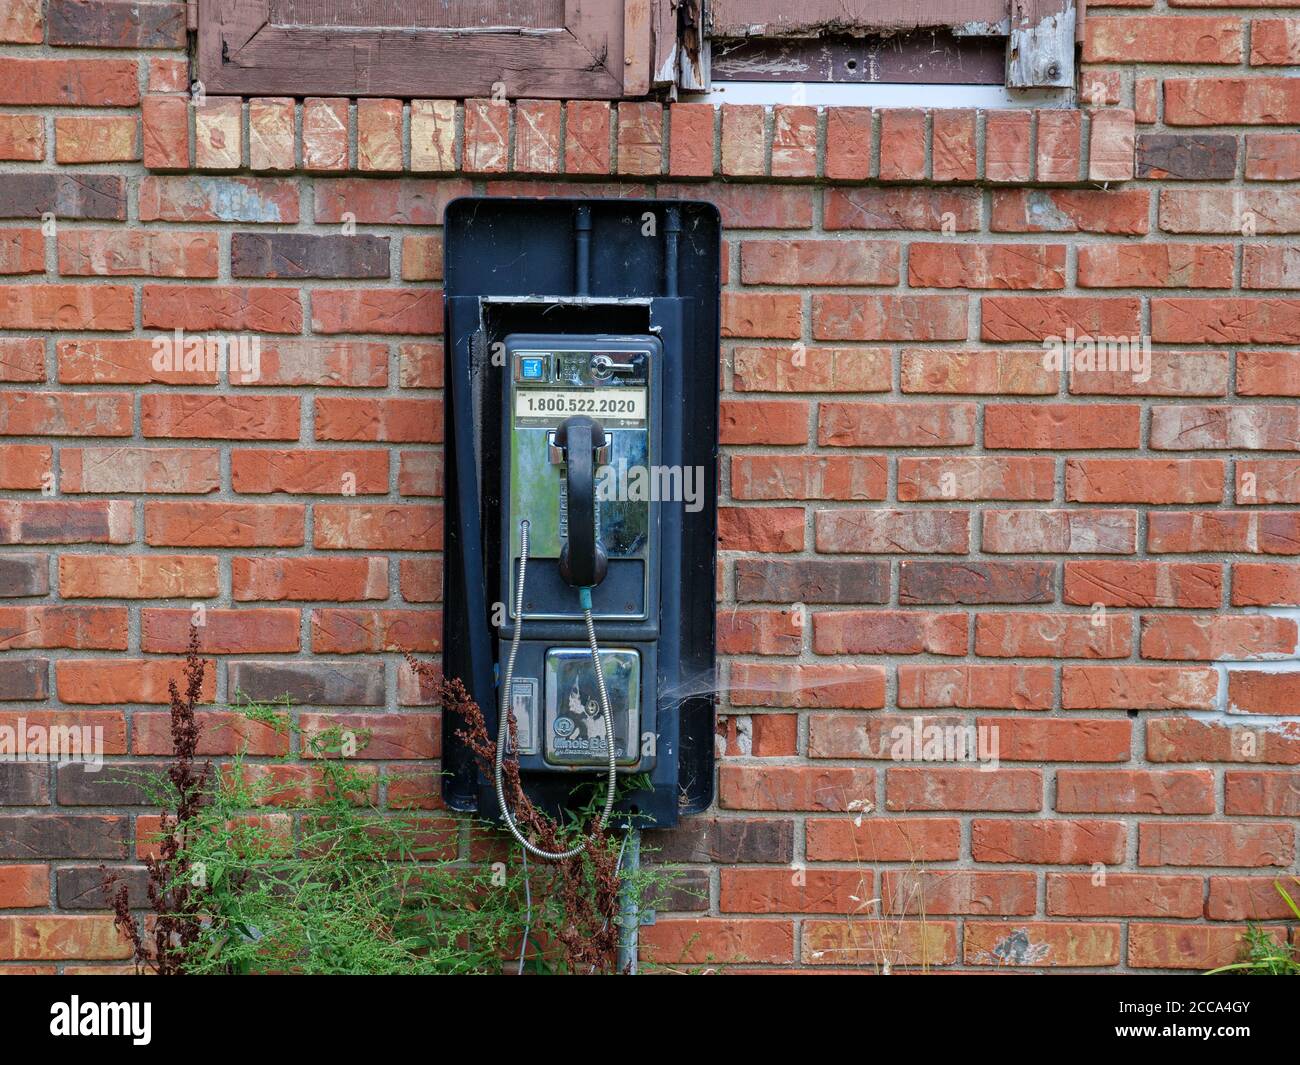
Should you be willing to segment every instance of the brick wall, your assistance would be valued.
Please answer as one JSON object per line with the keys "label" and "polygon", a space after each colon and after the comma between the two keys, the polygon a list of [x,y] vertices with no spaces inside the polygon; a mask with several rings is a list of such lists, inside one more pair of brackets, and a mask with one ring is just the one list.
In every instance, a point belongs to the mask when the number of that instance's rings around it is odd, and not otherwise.
{"label": "brick wall", "polygon": [[[132,766],[168,752],[164,693],[195,614],[213,668],[205,752],[279,754],[278,740],[221,712],[235,691],[294,698],[307,726],[342,723],[375,730],[365,757],[395,776],[382,801],[424,810],[456,856],[469,838],[437,804],[438,712],[392,651],[438,654],[441,624],[441,209],[462,193],[685,196],[718,202],[726,227],[719,649],[726,665],[716,809],[652,840],[692,886],[644,935],[647,958],[748,967],[1057,966],[1106,971],[1201,968],[1231,959],[1244,920],[1282,917],[1271,882],[1295,866],[1295,817],[1300,811],[1300,565],[1300,255],[1299,16],[1252,7],[1089,8],[1083,111],[936,111],[428,101],[188,99],[182,4],[0,0],[0,648],[0,725],[100,725],[110,762]],[[101,861],[130,871],[155,824],[128,783],[81,767],[0,763],[0,971],[80,971],[118,964],[125,954],[96,892]],[[199,365],[154,368],[154,339],[176,330],[259,335],[263,362],[257,380]],[[891,760],[890,744],[914,723],[995,726],[1000,765]],[[1044,368],[1045,339],[1069,332],[1149,339],[1151,374]]]}

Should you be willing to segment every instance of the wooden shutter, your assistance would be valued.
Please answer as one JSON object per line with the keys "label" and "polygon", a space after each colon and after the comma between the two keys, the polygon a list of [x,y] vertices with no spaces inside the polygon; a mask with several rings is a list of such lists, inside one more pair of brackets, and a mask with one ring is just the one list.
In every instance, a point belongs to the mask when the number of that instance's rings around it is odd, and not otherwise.
{"label": "wooden shutter", "polygon": [[197,74],[207,93],[239,95],[457,97],[619,98],[648,92],[654,49],[651,7],[659,0],[199,0]]}

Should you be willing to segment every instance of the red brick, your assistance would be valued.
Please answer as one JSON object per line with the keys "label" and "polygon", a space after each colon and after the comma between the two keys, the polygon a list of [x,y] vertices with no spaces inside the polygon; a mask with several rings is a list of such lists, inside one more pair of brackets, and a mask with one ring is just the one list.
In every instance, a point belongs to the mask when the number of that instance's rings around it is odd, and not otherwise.
{"label": "red brick", "polygon": [[1047,878],[1047,913],[1052,916],[1094,917],[1107,916],[1124,916],[1201,918],[1203,880],[1198,876],[1162,876],[1106,872],[1103,877],[1092,873],[1070,873],[1050,874]]}
{"label": "red brick", "polygon": [[64,598],[101,598],[124,599],[210,598],[219,594],[218,561],[215,556],[151,554],[143,556],[116,556],[77,554],[63,554],[58,559],[60,595]]}
{"label": "red brick", "polygon": [[1064,865],[1091,864],[1118,864],[1123,861],[1126,847],[1126,827],[1122,822],[1097,820],[1066,820],[974,819],[971,824],[971,856],[976,862]]}
{"label": "red brick", "polygon": [[713,175],[715,110],[711,104],[672,104],[669,119],[671,136],[669,158],[669,173],[676,177],[708,177]]}
{"label": "red brick", "polygon": [[877,500],[886,498],[887,464],[882,456],[874,460],[861,456],[733,455],[731,463],[731,493],[734,500],[832,499]]}
{"label": "red brick", "polygon": [[901,388],[904,393],[946,393],[1011,395],[1056,394],[1059,384],[1059,372],[1045,369],[1043,350],[965,350],[942,348],[929,350],[903,348],[901,355]]}
{"label": "red brick", "polygon": [[1156,607],[1213,608],[1221,606],[1223,587],[1222,567],[1216,563],[1168,563],[1091,560],[1065,563],[1063,601],[1070,604],[1127,607]]}
{"label": "red brick", "polygon": [[[128,660],[65,660],[57,662],[55,669],[58,697],[62,702],[76,704],[167,704],[170,700],[168,684],[174,682],[182,692],[186,687],[185,659],[151,659]],[[207,659],[204,680],[201,690],[201,701],[208,704],[215,699],[216,689],[215,663]]]}
{"label": "red brick", "polygon": [[920,110],[896,108],[882,110],[880,115],[879,152],[879,177],[881,181],[916,181],[926,179],[926,113]]}
{"label": "red brick", "polygon": [[1210,926],[1168,923],[1147,924],[1132,922],[1129,927],[1128,963],[1132,968],[1189,969],[1203,971],[1240,961],[1245,926]]}
{"label": "red brick", "polygon": [[718,541],[720,550],[771,552],[778,553],[803,550],[805,535],[805,513],[802,507],[724,507],[718,510]]}
{"label": "red brick", "polygon": [[912,654],[965,655],[967,643],[967,616],[961,613],[929,614],[913,611],[819,611],[814,615],[813,650],[818,655],[889,655]]}
{"label": "red brick", "polygon": [[1113,245],[1088,245],[1080,247],[1078,253],[1078,284],[1083,287],[1230,288],[1233,282],[1234,248],[1231,244],[1179,244]]}
{"label": "red brick", "polygon": [[[189,175],[149,176],[141,178],[139,190],[139,214],[141,221],[284,223],[291,224],[299,222],[299,187],[290,179],[251,178]],[[318,185],[316,195],[322,195]]]}
{"label": "red brick", "polygon": [[13,444],[0,446],[0,487],[12,490],[37,490],[53,485],[53,450],[50,446]]}
{"label": "red brick", "polygon": [[1141,235],[1148,233],[1150,193],[1143,189],[1094,190],[1046,189],[993,190],[990,231],[1017,233],[1085,233]]}
{"label": "red brick", "polygon": [[1136,666],[1094,666],[1068,665],[1063,667],[1061,703],[1063,709],[1142,709],[1159,710],[1178,709],[1211,710],[1216,708],[1218,676],[1212,668],[1179,668]]}
{"label": "red brick", "polygon": [[1036,912],[1036,876],[1029,872],[911,869],[885,871],[881,878],[882,911],[891,914],[910,914],[914,916],[943,915],[1026,915]]}
{"label": "red brick", "polygon": [[1031,130],[1032,112],[1020,110],[992,110],[987,113],[985,145],[985,167],[987,180],[991,182],[1022,183],[1031,179],[1032,134]]}
{"label": "red brick", "polygon": [[1102,616],[1082,613],[986,613],[976,617],[975,647],[976,655],[994,657],[1127,658],[1131,652],[1133,627],[1131,616],[1123,615]]}
{"label": "red brick", "polygon": [[425,610],[335,609],[322,608],[311,611],[312,653],[375,653],[383,651],[410,652],[435,652],[442,649],[442,619],[440,613]]}
{"label": "red brick", "polygon": [[1226,815],[1281,816],[1294,818],[1300,814],[1300,792],[1295,774],[1290,772],[1239,771],[1224,774],[1225,792],[1224,810]]}
{"label": "red brick", "polygon": [[721,107],[721,172],[728,176],[760,176],[766,173],[766,158],[764,149],[765,129],[765,108],[760,105],[728,105]]}
{"label": "red brick", "polygon": [[618,106],[617,150],[617,173],[629,175],[659,175],[662,171],[663,127],[663,109],[661,104],[653,102],[638,103],[620,102]]}
{"label": "red brick", "polygon": [[978,177],[977,132],[977,112],[972,109],[939,109],[932,113],[932,180],[937,181],[975,181]]}
{"label": "red brick", "polygon": [[141,396],[141,426],[144,437],[267,440],[297,440],[299,433],[299,398],[295,396],[256,396],[252,395],[218,396],[199,394],[152,393]]}
{"label": "red brick", "polygon": [[200,503],[176,502],[145,502],[145,542],[152,546],[222,547],[301,546],[304,542],[305,507],[300,504],[235,504],[223,502]]}
{"label": "red brick", "polygon": [[243,107],[242,100],[238,98],[207,97],[195,110],[195,166],[200,169],[237,170],[242,166],[242,141]]}
{"label": "red brick", "polygon": [[813,334],[815,339],[856,341],[885,340],[918,342],[938,340],[963,340],[967,338],[968,301],[966,296],[944,295],[866,295],[814,294],[812,302]]}
{"label": "red brick", "polygon": [[173,329],[178,328],[193,332],[216,331],[266,333],[297,333],[301,331],[303,318],[299,292],[295,289],[270,287],[155,285],[145,284],[142,288],[142,323],[145,328]]}
{"label": "red brick", "polygon": [[851,861],[858,862],[899,861],[914,862],[954,860],[960,855],[960,821],[946,818],[892,818],[871,816],[864,818],[844,819],[810,818],[806,820],[806,855],[809,861]]}
{"label": "red brick", "polygon": [[881,348],[803,347],[794,345],[784,347],[738,346],[732,348],[732,389],[737,392],[759,391],[778,392],[889,392],[891,385],[891,362],[889,350]]}
{"label": "red brick", "polygon": [[[1243,248],[1242,287],[1249,289],[1300,289],[1300,250],[1293,246],[1279,247],[1256,245],[1248,245]],[[1300,151],[1300,142],[1296,147]]]}
{"label": "red brick", "polygon": [[183,277],[216,278],[218,269],[218,247],[216,235],[192,232],[108,230],[62,230],[57,239],[59,271],[63,275]]}
{"label": "red brick", "polygon": [[899,708],[983,708],[1029,710],[1049,709],[1054,703],[1053,681],[1054,671],[1051,666],[1024,665],[964,664],[921,665],[899,664],[897,701]]}
{"label": "red brick", "polygon": [[[1295,828],[1288,824],[1193,822],[1143,822],[1139,830],[1139,864],[1143,866],[1289,866],[1295,858]],[[1212,812],[1212,806],[1195,812]]]}
{"label": "red brick", "polygon": [[404,550],[441,550],[443,545],[442,507],[433,505],[331,504],[317,503],[315,507],[314,545],[318,548],[336,549],[355,548],[395,551]]}
{"label": "red brick", "polygon": [[858,913],[865,899],[872,897],[873,874],[866,870],[808,870],[723,868],[721,876],[719,908],[721,912],[756,913]]}
{"label": "red brick", "polygon": [[1045,456],[1021,456],[1009,457],[975,456],[965,457],[954,456],[938,458],[899,458],[897,491],[899,501],[982,500],[986,499],[1041,500],[1051,501],[1054,497],[1054,460]]}
{"label": "red brick", "polygon": [[819,405],[818,444],[824,446],[941,446],[966,445],[974,442],[976,405],[967,403],[880,403],[824,402]]}
{"label": "red brick", "polygon": [[566,103],[567,118],[565,140],[565,173],[570,174],[609,174],[611,170],[610,144],[611,118],[610,105],[603,101],[587,101],[573,100]]}
{"label": "red brick", "polygon": [[412,100],[410,107],[410,167],[413,172],[455,172],[458,168],[458,158],[456,150],[456,100]]}
{"label": "red brick", "polygon": [[47,908],[50,895],[49,869],[43,865],[0,865],[0,907],[7,909],[30,908]]}
{"label": "red brick", "polygon": [[287,600],[344,602],[388,598],[387,562],[383,558],[344,558],[237,558],[232,560],[231,577],[232,598],[237,601],[270,601]]}
{"label": "red brick", "polygon": [[[829,107],[827,111],[826,138],[824,172],[826,179],[835,180],[862,181],[869,177],[872,151],[872,116],[870,107]],[[751,173],[760,174],[762,165]],[[724,132],[726,111],[724,107]]]}
{"label": "red brick", "polygon": [[350,214],[358,224],[441,226],[446,205],[453,200],[470,192],[471,186],[467,179],[405,179],[345,178],[314,183],[316,223],[343,223]]}
{"label": "red brick", "polygon": [[13,961],[84,959],[125,959],[131,956],[131,943],[118,933],[111,915],[47,915],[27,915],[0,916],[0,960]]}
{"label": "red brick", "polygon": [[643,956],[648,962],[670,966],[737,962],[760,963],[789,963],[793,961],[794,939],[793,923],[788,920],[758,919],[726,919],[709,917],[660,919],[652,926],[647,927],[641,938]]}
{"label": "red brick", "polygon": [[1164,79],[1164,118],[1167,125],[1190,126],[1236,124],[1269,124],[1294,125],[1300,121],[1300,83],[1291,78],[1254,76],[1247,78],[1195,77]]}
{"label": "red brick", "polygon": [[124,331],[134,328],[134,292],[129,286],[112,285],[27,284],[23,285],[0,285],[0,318],[8,329],[22,329],[58,332],[75,330],[100,331]]}
{"label": "red brick", "polygon": [[[709,202],[718,207],[725,228],[768,229],[808,229],[812,226],[813,198],[808,188],[718,183],[674,186],[673,193],[677,198]],[[835,228],[828,223],[826,229]]]}
{"label": "red brick", "polygon": [[801,297],[795,294],[747,293],[724,292],[723,297],[723,311],[722,332],[723,337],[768,337],[798,339],[802,334],[803,311]]}
{"label": "red brick", "polygon": [[[1073,769],[1061,768],[1057,774],[1056,809],[1061,812],[1092,813],[1204,814],[1215,812],[1214,775],[1210,770],[1151,770]],[[1199,862],[1144,862],[1140,864],[1211,864]],[[1145,848],[1148,825],[1143,825],[1140,833]]]}
{"label": "red brick", "polygon": [[[196,753],[202,756],[243,754],[284,757],[288,752],[288,733],[286,729],[277,730],[269,724],[252,720],[234,711],[201,711],[195,715],[199,729],[199,738]],[[174,752],[171,732],[171,716],[169,712],[135,712],[132,717],[132,753],[139,755],[170,755]],[[147,833],[140,832],[145,819],[141,816],[137,821],[137,839],[148,839]]]}
{"label": "red brick", "polygon": [[41,44],[43,39],[42,3],[38,0],[6,0],[0,10],[0,40],[6,43],[29,44]]}
{"label": "red brick", "polygon": [[361,171],[401,172],[403,164],[402,128],[403,122],[403,103],[399,100],[362,98],[357,101],[357,163]]}
{"label": "red brick", "polygon": [[349,161],[349,101],[339,98],[314,98],[304,100],[302,107],[302,166],[306,171],[322,172],[347,170]]}
{"label": "red brick", "polygon": [[1135,459],[1071,459],[1066,461],[1066,499],[1075,502],[1098,503],[1134,502],[1151,504],[1220,502],[1223,497],[1224,465],[1220,460],[1200,459],[1187,460]]}
{"label": "red brick", "polygon": [[[1300,764],[1300,727],[1291,727],[1292,723],[1261,729],[1245,719],[1239,724],[1228,725],[1180,717],[1150,719],[1147,724],[1147,759],[1154,763],[1169,763],[1206,762]],[[1226,807],[1229,813],[1236,812],[1230,807]]]}
{"label": "red brick", "polygon": [[798,654],[802,646],[802,626],[798,618],[791,610],[733,610],[718,618],[717,646],[720,654]]}
{"label": "red brick", "polygon": [[912,287],[968,288],[973,289],[1063,289],[1066,254],[1066,245],[998,244],[967,244],[915,242],[910,245],[908,256],[908,283]]}
{"label": "red brick", "polygon": [[1091,182],[1130,181],[1134,175],[1135,120],[1133,110],[1113,109],[1093,111],[1089,126],[1088,177]]}
{"label": "red brick", "polygon": [[1082,140],[1082,115],[1076,110],[1038,110],[1037,115],[1036,180],[1041,183],[1056,182],[1073,182],[1079,180],[1083,155]]}
{"label": "red brick", "polygon": [[1229,511],[1185,512],[1161,511],[1149,513],[1147,545],[1149,551],[1165,553],[1214,552],[1239,552],[1273,554],[1300,554],[1300,513],[1290,512],[1249,513]]}
{"label": "red brick", "polygon": [[[1164,396],[1222,396],[1227,394],[1229,382],[1228,354],[1223,351],[1151,350],[1148,358],[1130,347],[1128,351],[1111,347],[1108,353],[1099,343],[1096,351],[1095,368],[1077,364],[1070,367],[1069,390],[1073,395]],[[1079,359],[1088,349],[1076,349],[1075,359]]]}
{"label": "red brick", "polygon": [[1264,615],[1151,615],[1143,618],[1141,641],[1142,658],[1203,661],[1220,660],[1240,660],[1293,655],[1300,640],[1295,620]]}
{"label": "red brick", "polygon": [[981,339],[992,341],[1042,340],[1052,338],[1085,337],[1138,337],[1142,332],[1140,318],[1141,301],[1137,297],[1055,296],[983,296],[981,300]]}
{"label": "red brick", "polygon": [[0,103],[27,106],[53,105],[78,106],[131,107],[140,101],[137,60],[97,59],[27,58],[0,57]]}
{"label": "red brick", "polygon": [[1091,449],[1110,448],[1135,448],[1139,446],[1141,411],[1136,405],[1086,404],[990,404],[985,407],[985,448]]}
{"label": "red brick", "polygon": [[131,435],[131,400],[129,396],[104,393],[44,392],[0,392],[0,435],[14,436],[47,435],[124,437]]}
{"label": "red brick", "polygon": [[832,511],[818,511],[815,518],[816,551],[827,553],[916,553],[965,554],[969,548],[969,515],[966,511],[936,510],[843,509]]}
{"label": "red brick", "polygon": [[382,289],[314,290],[312,294],[312,330],[318,333],[329,334],[352,333],[381,333],[415,335],[441,334],[442,330],[442,294],[428,288],[405,288],[391,287]]}
{"label": "red brick", "polygon": [[149,93],[141,102],[143,162],[146,168],[164,170],[182,170],[188,167],[190,152],[189,100],[182,96]]}
{"label": "red brick", "polygon": [[1243,189],[1163,189],[1160,194],[1159,223],[1163,231],[1173,233],[1202,233],[1253,236],[1257,234],[1292,233],[1300,231],[1295,212],[1300,204],[1300,192],[1286,187],[1249,186]]}
{"label": "red brick", "polygon": [[1232,563],[1232,605],[1237,606],[1300,606],[1300,567],[1281,564],[1251,563]]}
{"label": "red brick", "polygon": [[746,240],[741,243],[741,277],[744,284],[807,285],[896,285],[899,280],[899,244],[887,241],[775,240],[754,241]]}
{"label": "red brick", "polygon": [[874,966],[874,972],[891,972],[900,967],[950,965],[957,959],[957,923],[932,920],[871,920],[856,917],[845,921],[811,920],[803,922],[801,961],[806,965]]}
{"label": "red brick", "polygon": [[824,204],[824,227],[828,230],[904,230],[941,231],[950,233],[971,231],[978,228],[981,213],[979,192],[974,189],[946,189],[873,187],[827,189]]}
{"label": "red brick", "polygon": [[773,177],[811,177],[816,174],[817,132],[817,108],[805,106],[793,106],[777,104],[773,109],[773,132],[771,150],[771,173]]}
{"label": "red brick", "polygon": [[1262,714],[1273,716],[1300,716],[1300,672],[1229,671],[1228,680],[1228,711]]}
{"label": "red brick", "polygon": [[890,811],[947,810],[973,811],[1034,812],[1042,809],[1043,783],[1041,769],[1001,769],[986,771],[982,768],[928,766],[921,767],[889,768],[886,781],[886,809]]}
{"label": "red brick", "polygon": [[[1275,886],[1276,880],[1272,877],[1248,877],[1210,876],[1209,881],[1209,893],[1204,908],[1204,916],[1211,920],[1245,921],[1280,920],[1293,919],[1294,915]],[[1185,916],[1201,917],[1200,911]]]}
{"label": "red brick", "polygon": [[55,121],[56,161],[63,164],[124,161],[134,161],[141,158],[138,120],[133,115],[88,115],[84,116],[56,116]]}
{"label": "red brick", "polygon": [[[236,654],[270,652],[295,652],[300,650],[299,611],[295,609],[268,608],[256,610],[207,609],[203,615],[202,624],[197,625],[200,651],[212,654]],[[193,611],[186,609],[144,608],[141,612],[141,651],[174,653],[186,651],[194,621]]]}
{"label": "red brick", "polygon": [[58,373],[60,384],[216,384],[217,372],[215,367],[189,370],[155,369],[154,364],[156,346],[152,340],[133,339],[59,340],[55,346],[59,364]]}
{"label": "red brick", "polygon": [[869,801],[874,794],[875,771],[867,768],[756,766],[725,764],[720,767],[718,800],[721,807],[728,809],[775,810],[843,811],[864,807],[852,805]]}
{"label": "red brick", "polygon": [[1003,761],[1127,762],[1131,755],[1130,738],[1131,724],[1127,721],[1012,717],[1008,718],[980,718],[977,725],[997,737],[996,755]]}
{"label": "red brick", "polygon": [[440,754],[440,732],[435,715],[419,713],[385,714],[359,713],[306,713],[301,716],[301,725],[309,746],[313,737],[328,734],[322,742],[328,745],[333,742],[328,735],[338,735],[335,729],[355,734],[359,745],[358,756],[367,759],[407,760],[437,758]]}
{"label": "red brick", "polygon": [[501,173],[509,170],[509,131],[511,108],[508,102],[483,99],[469,99],[464,103],[464,170],[469,173]]}
{"label": "red brick", "polygon": [[43,543],[130,543],[134,537],[134,505],[127,501],[104,501],[70,502],[51,500],[29,501],[0,501],[0,544]]}
{"label": "red brick", "polygon": [[295,168],[295,102],[292,98],[278,97],[274,98],[257,98],[249,100],[248,130],[249,134],[249,167],[255,171],[289,171]]}
{"label": "red brick", "polygon": [[1152,340],[1164,342],[1171,341],[1249,343],[1300,343],[1300,299],[1237,298],[1191,299],[1152,299]]}
{"label": "red brick", "polygon": [[386,494],[388,489],[388,455],[380,451],[273,450],[235,450],[231,452],[231,483],[234,491],[242,493],[261,493],[284,492],[311,494]]}
{"label": "red brick", "polygon": [[60,489],[67,494],[90,493],[200,494],[217,491],[220,487],[220,454],[216,449],[146,448],[121,447],[79,448],[64,447],[60,453]]}
{"label": "red brick", "polygon": [[1161,17],[1144,14],[1131,17],[1094,17],[1086,21],[1086,36],[1083,55],[1086,62],[1232,64],[1240,63],[1243,55],[1242,24],[1237,17],[1192,17],[1185,14]]}
{"label": "red brick", "polygon": [[0,607],[0,649],[56,648],[127,650],[127,612],[125,607],[69,606],[47,606]]}
{"label": "red brick", "polygon": [[0,159],[16,161],[41,161],[45,154],[45,127],[42,115],[19,113],[15,114],[0,114]]}
{"label": "red brick", "polygon": [[440,442],[444,436],[441,400],[427,399],[378,399],[321,396],[316,401],[316,440],[345,440],[395,442]]}
{"label": "red brick", "polygon": [[1033,509],[1015,510],[986,510],[982,512],[982,541],[984,551],[992,553],[1092,553],[1101,554],[1132,553],[1136,547],[1136,511],[1068,510]]}
{"label": "red brick", "polygon": [[16,229],[6,228],[0,230],[0,273],[11,274],[40,273],[44,272],[44,238],[38,229]]}
{"label": "red brick", "polygon": [[803,708],[878,708],[884,705],[884,669],[878,666],[826,664],[757,664],[734,662],[731,671],[730,703],[734,706],[773,706]]}
{"label": "red brick", "polygon": [[1246,154],[1245,175],[1248,180],[1277,181],[1294,180],[1300,177],[1300,134],[1272,133],[1246,134],[1245,140]]}

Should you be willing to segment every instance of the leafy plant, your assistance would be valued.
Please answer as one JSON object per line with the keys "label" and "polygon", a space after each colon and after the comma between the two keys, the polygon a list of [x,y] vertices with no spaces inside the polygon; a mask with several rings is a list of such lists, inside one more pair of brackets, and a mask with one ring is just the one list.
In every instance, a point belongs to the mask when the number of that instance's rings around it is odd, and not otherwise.
{"label": "leafy plant", "polygon": [[[199,728],[194,709],[200,697],[205,664],[193,640],[186,665],[186,694],[172,690],[173,761],[166,773],[142,776],[146,796],[164,811],[156,858],[146,859],[151,917],[144,927],[130,908],[126,888],[106,870],[106,883],[119,929],[134,944],[138,966],[166,975],[220,973],[402,974],[498,972],[508,963],[542,972],[611,972],[616,969],[620,892],[630,892],[636,907],[672,877],[661,868],[623,869],[620,835],[589,830],[601,793],[593,786],[576,814],[559,823],[531,806],[519,785],[517,761],[507,760],[515,811],[544,846],[564,849],[587,837],[584,855],[553,865],[530,864],[513,847],[495,861],[462,859],[467,837],[493,845],[503,839],[495,828],[473,822],[407,815],[379,807],[384,776],[358,760],[369,737],[332,730],[310,735],[294,721],[289,705],[243,702],[234,707],[245,719],[293,736],[300,756],[253,762],[241,752],[218,769],[194,766]],[[438,680],[446,711],[462,714],[471,744],[489,759],[495,754],[478,709],[457,683]]]}
{"label": "leafy plant", "polygon": [[[1268,931],[1252,924],[1243,935],[1243,957],[1241,961],[1211,970],[1206,975],[1230,973],[1241,975],[1300,975],[1300,953],[1295,946],[1284,941],[1280,942]],[[1280,882],[1275,881],[1274,886],[1293,915],[1300,921],[1300,908],[1295,899]],[[1294,883],[1300,886],[1300,877],[1292,877]]]}

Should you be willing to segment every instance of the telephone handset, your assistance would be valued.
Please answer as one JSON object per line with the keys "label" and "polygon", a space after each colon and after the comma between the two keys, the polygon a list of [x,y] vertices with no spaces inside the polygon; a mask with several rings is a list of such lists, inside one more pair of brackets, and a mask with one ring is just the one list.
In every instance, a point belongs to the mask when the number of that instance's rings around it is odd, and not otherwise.
{"label": "telephone handset", "polygon": [[555,446],[563,453],[566,469],[565,480],[568,522],[568,536],[561,551],[559,562],[560,572],[566,582],[577,588],[592,588],[605,579],[608,563],[605,551],[598,539],[595,499],[595,480],[596,456],[607,452],[606,434],[600,423],[584,415],[574,415],[564,420],[554,432]]}

